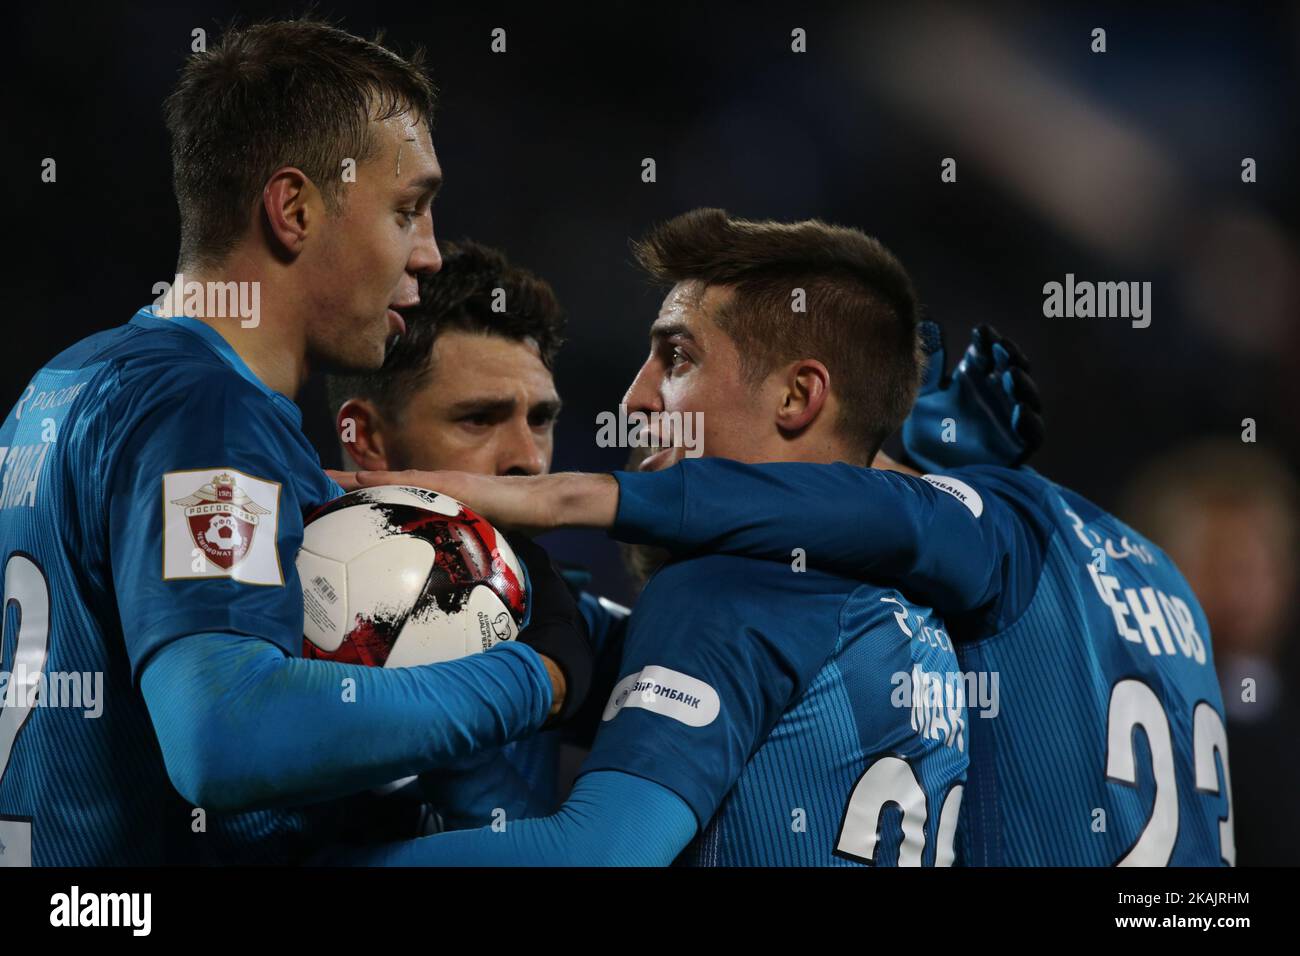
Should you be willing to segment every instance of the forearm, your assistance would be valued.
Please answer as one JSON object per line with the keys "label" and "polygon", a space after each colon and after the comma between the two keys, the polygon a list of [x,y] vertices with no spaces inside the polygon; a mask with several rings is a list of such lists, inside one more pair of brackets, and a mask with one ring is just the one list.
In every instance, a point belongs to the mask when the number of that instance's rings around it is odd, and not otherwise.
{"label": "forearm", "polygon": [[530,649],[512,643],[479,655],[435,665],[388,669],[288,658],[276,647],[257,638],[228,634],[185,636],[165,646],[147,663],[140,682],[173,784],[188,801],[208,809],[239,810],[329,799],[439,767],[480,750],[501,745],[539,728],[551,707],[551,683],[540,657]]}
{"label": "forearm", "polygon": [[550,475],[542,479],[547,485],[544,493],[552,515],[552,527],[608,529],[613,526],[618,508],[619,486],[613,475],[607,474],[573,472]]}
{"label": "forearm", "polygon": [[567,527],[607,528],[613,524],[618,502],[618,485],[608,474],[564,473],[541,476],[491,476],[452,471],[425,472],[410,470],[398,472],[329,473],[348,489],[395,484],[426,488],[451,497],[465,504],[496,525],[532,533]]}
{"label": "forearm", "polygon": [[611,535],[623,541],[667,548],[678,553],[719,552],[790,562],[803,554],[809,567],[870,578],[878,583],[906,584],[909,594],[949,614],[964,613],[987,603],[996,587],[1000,546],[988,527],[956,498],[917,478],[842,464],[775,463],[752,465],[721,459],[699,459],[657,473],[617,473],[620,500]]}
{"label": "forearm", "polygon": [[316,862],[339,865],[428,866],[668,866],[693,838],[698,827],[693,812],[674,792],[640,777],[614,771],[600,771],[582,775],[564,806],[552,816],[528,820],[504,820],[503,825],[448,833],[376,847],[339,848],[322,855]]}

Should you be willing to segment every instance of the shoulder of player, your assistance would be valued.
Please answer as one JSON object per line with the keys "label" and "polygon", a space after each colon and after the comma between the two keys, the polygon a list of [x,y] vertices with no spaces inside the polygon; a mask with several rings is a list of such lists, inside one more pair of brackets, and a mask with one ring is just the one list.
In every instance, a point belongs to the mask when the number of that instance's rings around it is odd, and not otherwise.
{"label": "shoulder of player", "polygon": [[840,630],[846,633],[861,633],[883,625],[901,630],[906,634],[910,632],[912,621],[918,625],[937,620],[935,612],[930,606],[914,601],[905,593],[896,588],[867,582],[858,582],[857,586],[844,598],[839,618]]}
{"label": "shoulder of player", "polygon": [[270,408],[264,393],[229,366],[214,356],[210,359],[203,355],[177,353],[164,364],[127,358],[119,367],[114,399],[118,407],[133,409],[140,413],[163,406],[171,406],[178,409],[205,406],[227,410],[241,406],[253,411],[264,406],[269,413]]}
{"label": "shoulder of player", "polygon": [[962,467],[924,476],[925,480],[937,489],[953,496],[963,503],[977,519],[996,518],[1012,518],[1019,523],[1027,522],[1037,527],[1055,526],[1059,499],[1064,489],[1041,474],[1028,468],[1010,468],[988,465]]}
{"label": "shoulder of player", "polygon": [[233,434],[255,436],[257,445],[268,447],[292,440],[288,420],[276,411],[266,394],[219,360],[214,364],[192,356],[178,356],[174,363],[129,372],[120,377],[113,387],[107,389],[97,411],[108,428],[104,436],[111,460],[110,468],[122,459],[127,450],[143,442],[150,446],[161,429],[170,435],[191,435],[195,441],[208,443]]}
{"label": "shoulder of player", "polygon": [[1011,468],[994,465],[971,465],[935,473],[932,477],[948,477],[958,479],[977,489],[986,489],[990,492],[1004,496],[1011,495],[1033,498],[1044,498],[1058,489],[1054,482],[1030,468]]}

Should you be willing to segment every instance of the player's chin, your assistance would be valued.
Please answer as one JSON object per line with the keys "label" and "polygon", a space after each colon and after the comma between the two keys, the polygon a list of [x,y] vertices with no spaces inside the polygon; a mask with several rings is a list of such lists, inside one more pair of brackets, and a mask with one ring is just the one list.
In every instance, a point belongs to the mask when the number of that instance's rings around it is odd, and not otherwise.
{"label": "player's chin", "polygon": [[383,363],[391,343],[396,337],[385,338],[383,327],[375,330],[370,330],[365,336],[355,335],[341,347],[336,347],[327,354],[318,356],[317,361],[323,371],[334,374],[351,375],[370,373],[379,370]]}

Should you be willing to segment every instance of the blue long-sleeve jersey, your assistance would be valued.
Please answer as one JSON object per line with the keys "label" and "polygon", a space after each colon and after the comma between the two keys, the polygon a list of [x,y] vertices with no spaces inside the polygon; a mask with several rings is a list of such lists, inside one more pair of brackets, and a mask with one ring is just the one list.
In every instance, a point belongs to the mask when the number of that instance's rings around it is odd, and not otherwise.
{"label": "blue long-sleeve jersey", "polygon": [[[342,492],[322,472],[293,402],[266,387],[213,328],[190,318],[164,320],[143,309],[128,323],[77,342],[36,374],[0,425],[0,562],[5,598],[0,668],[6,705],[0,709],[0,861],[11,864],[94,865],[292,859],[310,822],[306,810],[237,810],[299,805],[374,786],[487,746],[500,746],[541,725],[551,704],[551,685],[538,654],[516,643],[454,664],[387,671],[301,659],[303,606],[295,565],[305,513]],[[198,815],[184,797],[214,802]]]}
{"label": "blue long-sleeve jersey", "polygon": [[788,562],[800,548],[810,564],[893,584],[944,614],[957,643],[970,708],[971,768],[959,832],[959,860],[975,865],[1214,865],[1234,862],[1229,769],[1223,709],[1206,619],[1185,579],[1159,547],[1084,498],[1031,471],[975,466],[921,478],[848,466],[788,463],[751,466],[703,458],[655,474],[619,474],[620,498],[614,536],[688,552],[708,551],[747,554]]}

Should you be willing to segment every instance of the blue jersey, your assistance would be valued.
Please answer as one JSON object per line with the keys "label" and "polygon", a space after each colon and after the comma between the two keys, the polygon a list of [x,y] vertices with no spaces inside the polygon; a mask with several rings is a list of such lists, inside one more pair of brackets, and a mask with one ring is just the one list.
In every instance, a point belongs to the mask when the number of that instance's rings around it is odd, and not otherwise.
{"label": "blue jersey", "polygon": [[628,623],[620,679],[609,698],[591,754],[581,771],[614,770],[643,777],[674,791],[694,812],[700,831],[678,862],[693,865],[941,865],[950,863],[968,757],[967,721],[954,651],[939,622],[895,592],[791,565],[726,556],[708,556],[667,565],[651,579]]}
{"label": "blue jersey", "polygon": [[979,629],[989,635],[957,646],[964,670],[1002,677],[997,716],[984,720],[972,714],[972,769],[960,842],[962,858],[975,865],[1217,865],[1235,862],[1223,702],[1215,671],[1207,621],[1187,582],[1161,549],[1107,512],[1033,472],[980,467],[950,473],[975,491],[1010,548],[1016,576],[987,610]]}
{"label": "blue jersey", "polygon": [[793,547],[805,548],[809,563],[899,585],[944,613],[955,636],[970,708],[970,780],[962,811],[958,860],[977,865],[1214,865],[1234,862],[1229,769],[1223,709],[1206,619],[1183,576],[1159,548],[1106,512],[1032,471],[979,466],[921,478],[843,465],[778,464],[754,466],[701,458],[657,474],[621,474],[616,536],[635,542],[787,560]]}
{"label": "blue jersey", "polygon": [[88,865],[291,859],[299,850],[310,811],[198,814],[172,789],[137,681],[142,668],[156,649],[187,634],[220,631],[264,636],[296,656],[302,643],[302,600],[295,568],[304,512],[338,495],[300,429],[300,413],[291,400],[266,388],[213,329],[190,318],[164,320],[143,309],[125,325],[84,339],[55,358],[30,381],[0,427],[0,552],[5,604],[2,656],[7,705],[0,711],[0,862],[21,865]]}

